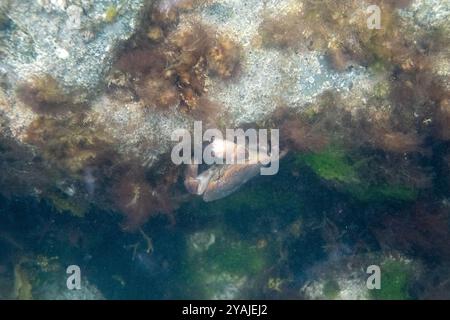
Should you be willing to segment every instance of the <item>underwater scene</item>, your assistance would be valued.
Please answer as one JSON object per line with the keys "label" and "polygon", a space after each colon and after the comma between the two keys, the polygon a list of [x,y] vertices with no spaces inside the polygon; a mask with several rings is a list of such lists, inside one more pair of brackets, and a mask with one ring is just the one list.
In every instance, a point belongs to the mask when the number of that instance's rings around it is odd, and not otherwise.
{"label": "underwater scene", "polygon": [[399,300],[450,299],[450,0],[0,0],[0,300],[130,300],[229,299],[312,300]]}

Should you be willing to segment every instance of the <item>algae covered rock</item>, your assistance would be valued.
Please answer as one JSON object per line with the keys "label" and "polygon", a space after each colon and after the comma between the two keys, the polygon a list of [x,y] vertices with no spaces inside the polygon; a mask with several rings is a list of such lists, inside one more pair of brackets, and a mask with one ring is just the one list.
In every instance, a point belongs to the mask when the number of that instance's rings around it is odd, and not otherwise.
{"label": "algae covered rock", "polygon": [[242,239],[237,239],[231,235],[226,233],[219,228],[217,229],[209,229],[197,232],[189,236],[187,245],[188,253],[186,268],[186,277],[188,277],[186,289],[197,297],[204,299],[241,299],[247,296],[248,292],[260,273],[269,268],[273,262],[274,252],[270,246],[263,245]]}
{"label": "algae covered rock", "polygon": [[[42,0],[28,0],[24,1],[5,1],[10,4],[5,8],[3,15],[8,18],[8,24],[0,30],[0,52],[2,59],[0,66],[0,73],[7,73],[11,82],[27,79],[31,75],[37,73],[46,73],[59,80],[65,88],[76,88],[93,89],[101,82],[111,65],[119,46],[133,34],[139,25],[139,19],[148,1],[139,0],[125,1],[116,0],[86,1],[70,0],[66,1]],[[111,8],[116,8],[115,19],[111,18]]]}
{"label": "algae covered rock", "polygon": [[[346,300],[407,300],[412,298],[412,289],[415,283],[423,271],[419,263],[399,255],[386,253],[386,254],[375,253],[355,257],[351,259],[351,264],[345,265],[349,258],[342,257],[334,261],[329,261],[316,265],[309,271],[310,275],[314,274],[314,280],[304,286],[300,291],[307,299]],[[379,288],[368,286],[373,283],[369,278],[373,273],[373,266],[379,267]]]}
{"label": "algae covered rock", "polygon": [[[381,168],[368,165],[371,159],[365,159],[358,155],[356,159],[352,158],[350,151],[335,146],[331,146],[321,152],[302,154],[297,156],[297,162],[300,166],[305,165],[311,169],[316,175],[325,181],[334,185],[337,189],[347,193],[354,197],[358,200],[363,202],[402,201],[406,202],[415,200],[419,191],[408,183],[402,182],[384,181],[382,174],[378,174]],[[397,168],[389,170],[399,170]],[[373,173],[377,172],[378,176]]]}
{"label": "algae covered rock", "polygon": [[7,298],[21,300],[104,300],[103,296],[96,286],[91,283],[83,276],[81,288],[73,290],[68,288],[66,284],[67,276],[66,271],[59,258],[55,256],[49,257],[42,255],[38,255],[34,257],[22,257],[13,269],[14,281],[11,292]]}

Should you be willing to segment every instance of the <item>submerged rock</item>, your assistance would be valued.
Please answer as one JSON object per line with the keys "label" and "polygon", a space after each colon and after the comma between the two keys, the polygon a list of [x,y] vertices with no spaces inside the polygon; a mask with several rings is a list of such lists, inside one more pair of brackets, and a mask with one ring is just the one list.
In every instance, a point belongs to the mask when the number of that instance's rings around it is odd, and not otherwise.
{"label": "submerged rock", "polygon": [[[281,105],[288,105],[300,112],[305,109],[307,103],[312,101],[324,91],[333,89],[343,93],[360,96],[362,89],[370,87],[371,81],[364,67],[356,67],[346,72],[338,72],[330,69],[323,54],[316,52],[299,52],[270,49],[264,48],[254,43],[258,36],[258,28],[266,12],[265,6],[259,1],[246,2],[226,1],[217,2],[213,1],[201,5],[186,13],[180,13],[180,25],[185,25],[192,21],[209,27],[230,38],[242,48],[239,70],[230,80],[219,77],[210,77],[206,79],[207,98],[220,107],[218,118],[230,128],[242,126],[249,123],[259,123],[271,117],[276,108]],[[175,128],[191,128],[194,120],[191,116],[182,114],[175,108],[162,112],[152,109],[147,112],[142,102],[128,102],[110,97],[101,96],[93,104],[93,114],[103,121],[112,124],[109,128],[111,135],[120,140],[122,148],[142,158],[143,162],[148,163],[150,159],[157,159],[162,154],[170,150],[170,136]],[[289,1],[270,1],[271,8],[288,6]],[[129,128],[135,129],[128,135]],[[148,143],[154,140],[160,143]]]}
{"label": "submerged rock", "polygon": [[[0,30],[0,54],[2,58],[0,64],[0,73],[6,73],[11,83],[29,78],[31,74],[42,73],[49,74],[63,84],[66,89],[82,88],[88,90],[95,88],[104,78],[111,65],[119,46],[133,34],[139,26],[139,20],[148,0],[133,0],[124,2],[119,0],[102,0],[98,1],[84,0],[39,0],[11,1],[7,0],[3,5],[5,14],[8,20]],[[108,20],[107,12],[115,7],[117,13],[114,20]],[[87,94],[89,90],[82,93]]]}
{"label": "submerged rock", "polygon": [[[351,258],[345,257],[335,258],[315,266],[308,273],[312,280],[307,282],[299,292],[306,298],[311,299],[340,300],[403,300],[412,299],[411,292],[422,271],[420,263],[398,255],[399,254],[368,254]],[[369,277],[373,274],[373,270],[367,272],[369,266],[376,266],[380,268],[380,288],[368,288],[367,283]],[[374,282],[368,281],[371,285]]]}
{"label": "submerged rock", "polygon": [[264,2],[256,0],[242,2],[233,0],[227,0],[219,2],[214,2],[200,7],[197,13],[201,20],[218,28],[231,35],[243,46],[244,56],[239,77],[234,81],[227,82],[213,81],[210,91],[210,96],[227,108],[233,116],[237,126],[247,123],[259,122],[269,116],[279,104],[289,105],[302,110],[307,102],[313,101],[316,96],[329,89],[334,89],[345,92],[350,90],[354,85],[368,80],[364,68],[358,66],[347,72],[335,72],[328,66],[322,53],[316,52],[297,52],[293,50],[279,50],[271,48],[265,48],[260,45],[258,28],[267,14],[271,12],[282,12],[288,8],[296,5],[294,1],[274,0]]}
{"label": "submerged rock", "polygon": [[[194,1],[192,7],[185,5],[173,16],[166,12],[184,1],[162,1],[158,7],[170,16],[161,23],[159,16],[150,14],[151,1],[133,0],[125,2],[118,0],[91,1],[87,0],[30,0],[26,1],[7,1],[2,4],[0,27],[0,89],[5,103],[0,103],[1,110],[12,137],[20,142],[26,142],[30,127],[41,114],[55,112],[49,117],[68,118],[83,112],[83,122],[93,135],[104,134],[109,138],[108,151],[109,159],[108,168],[116,168],[130,159],[147,170],[167,158],[172,146],[171,135],[178,128],[191,128],[198,112],[203,120],[212,111],[183,108],[182,103],[195,105],[196,100],[204,99],[214,106],[213,125],[220,128],[242,127],[251,123],[255,126],[267,126],[277,109],[286,106],[298,114],[304,113],[326,90],[337,91],[351,102],[349,109],[366,107],[368,98],[373,97],[375,84],[386,81],[388,72],[375,75],[366,64],[352,63],[338,71],[328,62],[325,51],[303,44],[306,48],[276,48],[263,45],[259,28],[266,17],[300,9],[306,1],[282,0],[259,1],[255,0]],[[181,51],[174,63],[194,70],[170,70],[160,85],[153,85],[164,73],[150,74],[121,74],[115,80],[111,67],[123,52],[146,52],[155,47],[160,50]],[[433,7],[420,5],[421,1],[415,1],[413,7],[405,9],[405,19],[430,28],[436,24],[427,17],[435,14]],[[197,25],[207,39],[186,36],[187,25]],[[151,55],[147,61],[135,62],[136,66],[151,67],[158,64],[157,55]],[[151,105],[152,101],[159,97],[166,102],[163,111]],[[180,91],[172,89],[171,77],[188,78],[174,83]],[[193,45],[198,52],[194,56],[186,43],[197,38]],[[51,151],[65,151],[57,140]],[[436,1],[436,7],[446,8],[446,1]],[[151,85],[142,90],[138,85],[149,81]],[[36,153],[42,153],[41,146],[34,144]],[[169,91],[163,99],[159,89]],[[68,185],[73,184],[70,177],[64,177]],[[216,44],[200,44],[202,39]],[[87,160],[99,158],[95,152]],[[73,149],[84,151],[84,144]],[[445,77],[445,70],[437,66],[441,74]],[[67,152],[62,152],[61,158],[67,159]],[[156,66],[166,72],[166,65]],[[173,98],[181,92],[183,99]],[[204,64],[208,64],[211,74],[207,72]],[[439,13],[440,28],[443,13]],[[143,90],[147,99],[140,98]],[[47,175],[58,181],[58,176]],[[31,79],[31,85],[22,86]],[[146,57],[136,54],[135,59]]]}
{"label": "submerged rock", "polygon": [[[271,12],[282,12],[295,5],[296,1],[282,0],[273,0],[266,3],[255,0],[243,2],[231,0],[206,2],[188,12],[182,12],[179,17],[180,25],[187,24],[191,21],[207,26],[228,37],[241,46],[242,56],[238,72],[230,79],[223,80],[219,77],[210,77],[206,79],[207,98],[220,107],[219,119],[230,128],[244,126],[249,123],[259,124],[270,118],[279,106],[288,106],[300,114],[323,93],[328,90],[336,91],[345,97],[350,97],[355,106],[363,107],[376,84],[385,80],[384,76],[374,77],[366,67],[353,64],[346,70],[336,71],[328,62],[325,54],[319,51],[266,48],[260,44],[258,28],[267,14]],[[111,134],[121,140],[123,149],[133,150],[135,155],[142,156],[144,161],[149,159],[148,150],[152,149],[150,158],[158,159],[160,155],[170,150],[170,135],[175,127],[192,128],[193,117],[181,114],[175,107],[164,113],[151,109],[150,113],[136,110],[142,107],[142,102],[126,103],[127,108],[137,111],[131,116],[124,116],[123,101],[101,97],[94,103],[94,113],[99,115],[100,119],[117,118],[123,125],[110,127]],[[417,23],[415,19],[421,19],[421,23],[431,27],[430,22],[418,15],[412,17],[405,14],[406,18]],[[129,136],[123,136],[124,126],[137,129]],[[162,142],[156,145],[141,143],[154,139]],[[420,12],[425,12],[431,8],[421,6]]]}
{"label": "submerged rock", "polygon": [[[248,123],[259,123],[269,118],[278,105],[286,105],[301,112],[306,105],[326,90],[335,90],[364,103],[364,92],[379,80],[370,78],[366,68],[355,65],[345,71],[334,71],[328,63],[323,53],[315,51],[280,50],[261,46],[259,38],[258,29],[265,16],[272,12],[281,13],[299,5],[299,1],[273,0],[265,3],[257,0],[243,2],[231,0],[206,2],[187,12],[181,11],[179,19],[181,24],[188,21],[196,21],[226,35],[242,47],[242,57],[238,73],[231,79],[225,81],[219,77],[209,77],[206,84],[209,99],[221,106],[223,119],[227,113],[227,126],[238,127]],[[46,0],[30,1],[8,1],[3,9],[9,22],[2,27],[0,37],[2,60],[0,64],[0,72],[5,75],[12,95],[16,83],[27,79],[33,74],[48,74],[57,80],[65,91],[82,88],[76,92],[76,99],[81,100],[103,81],[118,53],[118,48],[138,30],[140,19],[146,11],[148,2],[141,0],[127,1],[126,5],[118,0],[89,1],[85,0],[58,1]],[[144,162],[155,159],[170,149],[170,136],[174,128],[191,126],[193,119],[182,114],[175,107],[162,114],[154,110],[140,111],[141,102],[124,103],[123,98],[113,100],[102,92],[93,102],[93,114],[99,121],[108,123],[110,134],[119,140],[121,149],[125,153],[132,153]],[[435,6],[420,5],[420,0],[404,14],[418,24],[432,26],[437,22],[428,18],[434,15],[434,7],[446,8],[445,2],[437,0]],[[10,108],[6,114],[11,120],[11,127],[26,127],[32,117],[17,101],[17,108]],[[442,10],[439,14],[440,22],[446,11]]]}
{"label": "submerged rock", "polygon": [[267,269],[274,261],[275,254],[270,246],[259,246],[251,241],[241,240],[237,241],[233,239],[233,235],[226,231],[219,228],[205,230],[196,232],[188,236],[187,241],[188,255],[187,262],[185,266],[187,279],[187,289],[191,291],[197,298],[218,300],[225,299],[242,299],[249,295],[248,291],[257,280],[257,275]]}

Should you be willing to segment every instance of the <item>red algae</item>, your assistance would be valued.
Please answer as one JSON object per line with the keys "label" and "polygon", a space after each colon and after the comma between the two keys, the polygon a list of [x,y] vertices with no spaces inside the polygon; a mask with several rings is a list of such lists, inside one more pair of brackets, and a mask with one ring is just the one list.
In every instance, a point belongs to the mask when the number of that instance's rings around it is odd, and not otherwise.
{"label": "red algae", "polygon": [[[206,95],[206,80],[209,75],[225,79],[231,78],[236,74],[241,58],[241,48],[227,36],[218,34],[213,28],[203,25],[197,21],[179,22],[179,12],[189,11],[195,5],[196,1],[178,1],[170,4],[164,3],[153,8],[149,15],[151,19],[145,35],[138,35],[130,43],[119,58],[115,66],[121,72],[131,74],[133,79],[129,85],[129,90],[136,93],[145,106],[163,109],[176,106],[187,112],[201,108],[203,99]],[[207,114],[205,109],[201,114]]]}

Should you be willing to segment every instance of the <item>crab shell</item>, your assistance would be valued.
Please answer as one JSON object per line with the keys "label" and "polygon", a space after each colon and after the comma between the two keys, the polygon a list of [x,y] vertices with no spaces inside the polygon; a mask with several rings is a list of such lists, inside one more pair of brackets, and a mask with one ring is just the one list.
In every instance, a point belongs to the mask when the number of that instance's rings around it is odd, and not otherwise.
{"label": "crab shell", "polygon": [[206,187],[203,193],[203,200],[206,202],[217,200],[225,197],[231,194],[240,188],[241,186],[254,177],[259,174],[260,170],[261,164],[236,164],[232,165],[226,165],[216,170],[212,170],[212,174]]}
{"label": "crab shell", "polygon": [[244,157],[244,163],[240,163],[220,165],[213,166],[198,175],[198,165],[189,165],[186,171],[184,184],[187,190],[192,194],[203,195],[204,202],[209,202],[223,198],[233,193],[249,180],[258,175],[262,166],[261,161],[270,159],[270,156],[264,154],[258,154],[256,150],[243,148],[230,141],[224,140],[215,140],[212,144],[212,149],[215,156],[224,159],[227,153],[231,154],[232,158],[237,161],[240,157]]}

